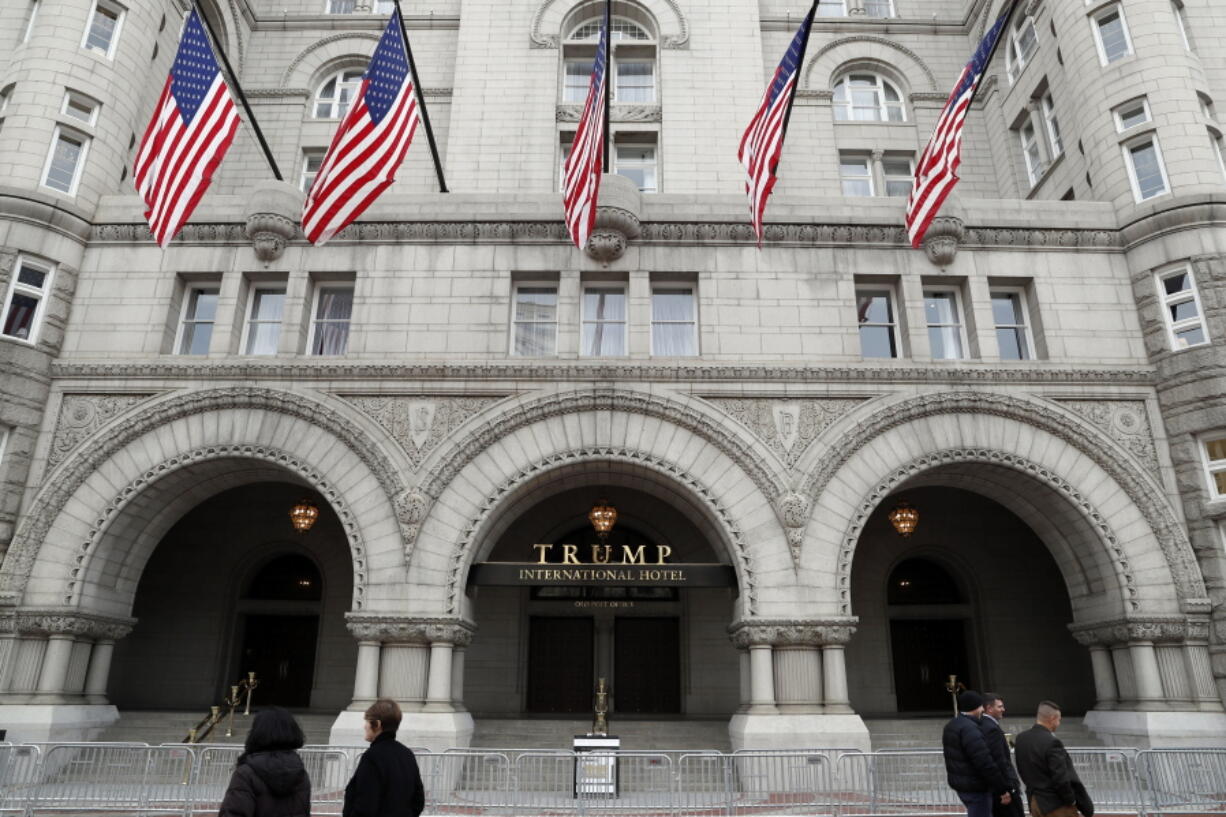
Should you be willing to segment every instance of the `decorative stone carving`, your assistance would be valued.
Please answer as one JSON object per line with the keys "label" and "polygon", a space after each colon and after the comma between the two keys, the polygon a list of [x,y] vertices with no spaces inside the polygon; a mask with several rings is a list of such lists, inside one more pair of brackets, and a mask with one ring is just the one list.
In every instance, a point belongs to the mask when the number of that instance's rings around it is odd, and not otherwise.
{"label": "decorative stone carving", "polygon": [[752,557],[742,532],[730,514],[712,491],[694,475],[677,467],[674,463],[641,451],[620,447],[598,447],[560,452],[522,468],[502,484],[495,493],[485,499],[479,513],[464,530],[453,551],[451,576],[448,587],[449,610],[458,614],[458,602],[466,569],[474,557],[473,544],[503,499],[525,483],[551,469],[587,460],[628,463],[657,472],[690,490],[708,509],[717,520],[731,551],[729,555],[736,568],[745,610],[752,615],[756,608],[756,580]]}
{"label": "decorative stone carving", "polygon": [[460,618],[418,618],[372,613],[345,613],[346,625],[355,638],[361,641],[379,641],[385,643],[427,644],[441,642],[463,647],[469,645],[477,626]]}
{"label": "decorative stone carving", "polygon": [[[938,88],[935,76],[924,59],[914,51],[889,38],[870,34],[855,34],[833,40],[820,48],[808,59],[803,76],[803,87],[812,87],[815,83],[810,76],[815,66],[825,54],[843,46],[852,45],[857,52],[862,52],[866,46],[894,51],[903,55],[920,68],[929,91],[937,92]],[[829,77],[819,77],[816,84],[823,87],[827,84]],[[914,83],[920,77],[908,77]]]}
{"label": "decorative stone carving", "polygon": [[[688,22],[677,0],[643,0],[644,4],[663,27],[676,29],[677,33],[662,34],[661,46],[666,49],[680,49],[689,47],[689,27]],[[555,30],[559,27],[561,11],[551,8],[556,0],[541,0],[533,16],[530,31],[530,47],[534,49],[555,49],[559,47],[558,37],[552,34],[546,34],[544,30]],[[545,24],[548,16],[550,24]]]}
{"label": "decorative stone carving", "polygon": [[339,394],[339,397],[375,421],[391,435],[406,453],[414,468],[420,467],[422,461],[443,439],[468,420],[504,395],[473,397],[441,395],[383,395]]}
{"label": "decorative stone carving", "polygon": [[960,244],[965,236],[964,222],[959,218],[951,216],[937,216],[931,223],[924,235],[923,244],[924,251],[930,262],[937,266],[944,267],[953,262]]}
{"label": "decorative stone carving", "polygon": [[427,497],[416,491],[409,491],[397,498],[396,503],[397,514],[407,543],[414,543],[420,531],[420,526],[428,511],[430,503]]}
{"label": "decorative stone carving", "polygon": [[1095,622],[1069,624],[1068,628],[1075,639],[1084,646],[1117,646],[1139,641],[1161,643],[1182,643],[1186,641],[1206,641],[1209,636],[1209,623],[1207,619],[1181,616],[1147,616]]}
{"label": "decorative stone carving", "polygon": [[849,642],[858,625],[858,617],[850,616],[845,618],[812,620],[763,620],[749,619],[734,623],[728,629],[730,639],[737,648],[745,649],[752,645],[767,644],[773,646],[810,646],[843,645]]}
{"label": "decorative stone carving", "polygon": [[[617,123],[629,123],[662,122],[662,108],[658,105],[638,105],[612,104],[609,113],[610,122]],[[582,106],[573,104],[558,104],[556,111],[555,121],[565,123],[579,122],[582,114]]]}
{"label": "decorative stone carving", "polygon": [[135,618],[105,616],[83,612],[77,609],[22,609],[18,608],[0,612],[0,633],[43,636],[67,634],[76,637],[94,639],[118,640],[128,635],[137,622]]}
{"label": "decorative stone carving", "polygon": [[71,451],[115,417],[150,397],[150,393],[128,394],[102,393],[67,393],[62,397],[54,434],[48,456],[48,473],[63,460]]}
{"label": "decorative stone carving", "polygon": [[819,434],[839,418],[863,402],[864,398],[833,398],[787,399],[763,397],[731,398],[716,396],[703,396],[704,399],[720,408],[746,427],[760,440],[776,453],[788,468],[792,468]]}
{"label": "decorative stone carving", "polygon": [[612,261],[622,256],[630,240],[638,239],[642,232],[638,214],[641,209],[641,194],[633,181],[620,175],[607,173],[602,175],[600,204],[596,208],[595,225],[585,249],[589,256],[607,266]]}
{"label": "decorative stone carving", "polygon": [[1145,403],[1141,400],[1110,400],[1104,399],[1088,400],[1060,399],[1059,404],[1068,408],[1093,424],[1141,462],[1152,475],[1159,476],[1160,468]]}
{"label": "decorative stone carving", "polygon": [[776,504],[776,508],[785,527],[789,548],[791,552],[794,564],[798,564],[805,531],[809,520],[810,506],[806,498],[793,492],[785,495]]}
{"label": "decorative stone carving", "polygon": [[261,183],[250,195],[247,211],[245,233],[252,242],[256,256],[266,265],[281,257],[287,244],[297,233],[297,218],[302,208],[302,192],[288,182],[274,182]]}

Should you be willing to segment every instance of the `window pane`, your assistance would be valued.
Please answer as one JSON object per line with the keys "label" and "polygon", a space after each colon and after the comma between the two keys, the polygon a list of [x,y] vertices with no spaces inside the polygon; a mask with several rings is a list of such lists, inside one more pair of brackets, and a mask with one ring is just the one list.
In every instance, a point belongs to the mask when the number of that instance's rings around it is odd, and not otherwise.
{"label": "window pane", "polygon": [[1128,54],[1129,46],[1121,15],[1117,10],[1096,19],[1107,61],[1112,62]]}
{"label": "window pane", "polygon": [[187,314],[189,320],[198,321],[213,321],[215,317],[218,298],[218,290],[192,290],[191,297]]}
{"label": "window pane", "polygon": [[1221,471],[1213,474],[1214,481],[1217,494],[1222,495],[1226,495],[1226,471]]}
{"label": "window pane", "polygon": [[39,301],[35,298],[15,292],[12,297],[8,313],[5,318],[3,334],[21,339],[29,339],[35,314]]}
{"label": "window pane", "polygon": [[666,323],[653,325],[653,354],[665,356],[691,356],[697,354],[696,343],[694,335],[694,326],[690,323]]}
{"label": "window pane", "polygon": [[1198,312],[1195,301],[1186,301],[1181,303],[1168,305],[1172,322],[1178,322],[1184,320],[1198,318]]}
{"label": "window pane", "polygon": [[556,320],[556,290],[549,288],[520,288],[517,292],[516,312],[515,319],[519,321],[545,321],[552,322]]}
{"label": "window pane", "polygon": [[990,295],[994,321],[998,325],[1020,325],[1025,323],[1021,313],[1020,302],[1020,297],[1017,293],[1007,292],[995,292]]}
{"label": "window pane", "polygon": [[617,62],[617,74],[618,78],[616,90],[617,101],[625,103],[649,103],[654,101],[654,91],[653,62]]}
{"label": "window pane", "polygon": [[1143,200],[1165,192],[1165,184],[1155,148],[1153,143],[1147,143],[1130,149],[1136,176],[1139,193]]}
{"label": "window pane", "polygon": [[861,351],[862,357],[883,358],[893,358],[897,356],[892,329],[887,326],[877,326],[861,325],[860,330]]}
{"label": "window pane", "polygon": [[910,159],[884,158],[882,162],[884,173],[888,176],[912,176],[912,170]]}
{"label": "window pane", "polygon": [[1001,358],[1005,360],[1025,360],[1030,358],[1025,338],[1024,330],[1017,328],[997,328],[996,332]]}
{"label": "window pane", "polygon": [[1138,105],[1119,112],[1122,129],[1127,129],[1148,121],[1148,117],[1144,105]]}
{"label": "window pane", "polygon": [[542,324],[515,324],[514,354],[528,356],[543,356],[555,354],[556,329],[555,325],[550,323]]}
{"label": "window pane", "polygon": [[924,294],[926,320],[929,325],[944,324],[954,324],[958,323],[955,295],[951,292],[929,292]]}
{"label": "window pane", "polygon": [[624,354],[624,347],[625,326],[621,323],[585,323],[583,327],[581,355],[590,356],[616,356]]}
{"label": "window pane", "polygon": [[694,306],[693,291],[689,289],[679,289],[677,290],[661,290],[653,292],[652,301],[652,319],[659,321],[694,321]]}
{"label": "window pane", "polygon": [[95,9],[86,43],[86,48],[100,51],[105,53],[109,50],[118,20],[118,14],[106,8],[100,6]]}
{"label": "window pane", "polygon": [[1163,278],[1163,284],[1167,294],[1173,294],[1191,289],[1191,278],[1189,274],[1185,273],[1180,273]]}
{"label": "window pane", "polygon": [[66,193],[71,192],[76,169],[84,144],[79,140],[73,139],[61,134],[56,142],[45,182],[46,186]]}
{"label": "window pane", "polygon": [[271,355],[277,353],[277,347],[280,325],[276,323],[252,323],[249,332],[248,345],[246,353],[252,355]]}
{"label": "window pane", "polygon": [[933,359],[960,359],[962,355],[960,332],[958,327],[929,326],[929,336]]}
{"label": "window pane", "polygon": [[611,321],[624,320],[625,312],[625,299],[624,292],[619,289],[588,288],[584,291],[583,298],[584,321]]}
{"label": "window pane", "polygon": [[267,290],[255,292],[255,301],[252,313],[252,319],[258,321],[280,321],[284,302],[285,292]]}
{"label": "window pane", "polygon": [[350,327],[349,321],[330,321],[317,324],[311,354],[316,355],[342,355],[346,353]]}
{"label": "window pane", "polygon": [[1226,438],[1212,440],[1206,441],[1205,445],[1210,461],[1226,460]]}
{"label": "window pane", "polygon": [[584,102],[588,93],[593,65],[591,61],[568,60],[565,65],[565,76],[563,94],[563,102]]}
{"label": "window pane", "polygon": [[47,273],[43,270],[37,268],[26,264],[22,264],[18,274],[18,283],[28,286],[41,289],[44,285]]}
{"label": "window pane", "polygon": [[328,288],[320,291],[316,317],[323,320],[342,320],[347,321],[351,318],[353,299],[353,290],[345,288]]}
{"label": "window pane", "polygon": [[199,323],[184,323],[182,338],[179,350],[179,354],[200,355],[208,353],[213,327],[212,321]]}
{"label": "window pane", "polygon": [[1206,342],[1206,338],[1202,327],[1198,326],[1175,332],[1176,348],[1185,348],[1191,346],[1198,345]]}
{"label": "window pane", "polygon": [[92,104],[71,96],[69,96],[66,101],[65,110],[66,114],[81,121],[88,122],[92,119],[94,108]]}
{"label": "window pane", "polygon": [[892,307],[889,294],[883,291],[859,291],[857,295],[857,303],[858,319],[860,323],[884,324],[893,322]]}

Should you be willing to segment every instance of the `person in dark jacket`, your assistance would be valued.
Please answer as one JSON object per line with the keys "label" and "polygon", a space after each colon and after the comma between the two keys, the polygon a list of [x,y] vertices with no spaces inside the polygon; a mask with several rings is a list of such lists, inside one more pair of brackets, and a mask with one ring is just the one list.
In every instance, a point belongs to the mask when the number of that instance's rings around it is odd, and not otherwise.
{"label": "person in dark jacket", "polygon": [[379,699],[365,711],[365,739],[370,742],[345,790],[343,817],[419,817],[425,806],[424,790],[416,758],[411,750],[397,741],[395,736],[403,716],[397,702],[387,699]]}
{"label": "person in dark jacket", "polygon": [[240,755],[219,809],[219,817],[311,817],[311,784],[301,759],[295,750],[304,745],[304,737],[301,729],[291,714],[277,706],[257,712],[245,742],[245,752]]}
{"label": "person in dark jacket", "polygon": [[1010,800],[1007,804],[996,799],[993,803],[993,817],[1024,817],[1019,780],[1011,759],[1010,749],[1000,722],[1005,713],[1005,706],[1002,698],[997,693],[985,692],[981,695],[983,699],[983,713],[980,720],[980,727],[989,751],[997,767],[1003,772],[1009,783]]}
{"label": "person in dark jacket", "polygon": [[967,808],[968,817],[992,817],[993,801],[1008,804],[1011,800],[1008,780],[993,759],[980,727],[980,719],[983,709],[982,695],[967,689],[958,696],[959,714],[949,721],[944,728],[942,742],[948,782]]}
{"label": "person in dark jacket", "polygon": [[1094,805],[1079,777],[1063,744],[1054,734],[1061,721],[1060,706],[1050,701],[1044,701],[1039,704],[1035,725],[1029,730],[1018,735],[1015,741],[1015,748],[1018,770],[1026,786],[1032,817],[1077,817],[1078,813],[1090,817],[1094,814]]}

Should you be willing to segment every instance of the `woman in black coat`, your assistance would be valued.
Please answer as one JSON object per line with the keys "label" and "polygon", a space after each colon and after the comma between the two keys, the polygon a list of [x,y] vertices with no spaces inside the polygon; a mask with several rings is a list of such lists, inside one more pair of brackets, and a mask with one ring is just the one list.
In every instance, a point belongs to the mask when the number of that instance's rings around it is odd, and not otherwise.
{"label": "woman in black coat", "polygon": [[311,803],[311,784],[301,759],[295,750],[304,744],[303,732],[291,714],[278,707],[261,710],[255,717],[246,740],[244,753],[239,757],[219,810],[219,817],[310,817]]}

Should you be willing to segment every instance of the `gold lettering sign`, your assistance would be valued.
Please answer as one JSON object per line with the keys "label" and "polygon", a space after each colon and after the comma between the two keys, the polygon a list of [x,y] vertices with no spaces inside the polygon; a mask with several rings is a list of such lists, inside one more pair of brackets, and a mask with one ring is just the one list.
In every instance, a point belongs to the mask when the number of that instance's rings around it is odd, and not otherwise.
{"label": "gold lettering sign", "polygon": [[[614,545],[590,545],[590,564],[604,565],[609,564],[634,565],[666,565],[672,552],[671,547],[666,545],[640,545],[633,547],[629,545],[621,545],[620,562],[612,562]],[[561,565],[580,565],[585,564],[579,560],[579,546],[571,544],[560,544]],[[554,544],[533,544],[532,548],[538,553],[536,563],[541,565],[550,564],[548,558],[555,548]],[[648,562],[648,547],[654,547],[655,562]]]}

